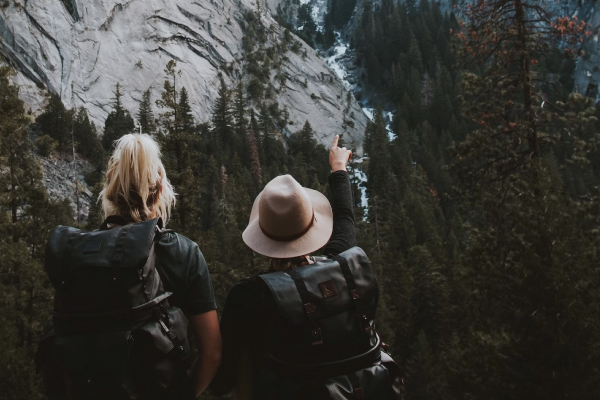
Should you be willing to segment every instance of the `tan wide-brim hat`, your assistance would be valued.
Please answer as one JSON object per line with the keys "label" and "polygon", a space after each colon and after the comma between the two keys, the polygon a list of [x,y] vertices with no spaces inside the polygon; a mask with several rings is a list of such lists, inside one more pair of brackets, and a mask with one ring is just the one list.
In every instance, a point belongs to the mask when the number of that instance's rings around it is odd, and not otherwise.
{"label": "tan wide-brim hat", "polygon": [[266,185],[264,189],[256,198],[251,212],[249,223],[242,235],[244,241],[254,252],[273,258],[291,258],[309,254],[316,251],[325,245],[330,239],[333,228],[333,215],[330,203],[324,195],[317,191],[302,187],[291,175],[283,175],[275,178]]}

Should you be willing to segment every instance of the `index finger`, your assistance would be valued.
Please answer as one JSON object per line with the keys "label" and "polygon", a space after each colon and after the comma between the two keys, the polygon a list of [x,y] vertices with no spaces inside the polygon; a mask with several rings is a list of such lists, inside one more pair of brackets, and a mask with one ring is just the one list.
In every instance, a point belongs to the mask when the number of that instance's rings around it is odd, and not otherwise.
{"label": "index finger", "polygon": [[334,138],[332,146],[332,148],[336,148],[338,147],[339,135],[336,135]]}

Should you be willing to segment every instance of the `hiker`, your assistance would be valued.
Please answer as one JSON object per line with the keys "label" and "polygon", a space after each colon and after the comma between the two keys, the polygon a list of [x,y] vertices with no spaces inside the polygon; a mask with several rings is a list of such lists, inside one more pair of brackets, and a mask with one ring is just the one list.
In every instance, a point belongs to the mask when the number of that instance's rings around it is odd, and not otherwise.
{"label": "hiker", "polygon": [[[207,265],[196,243],[181,235],[165,228],[176,200],[176,195],[165,173],[158,144],[147,134],[128,134],[117,140],[107,168],[105,187],[101,193],[102,211],[106,218],[99,230],[91,232],[60,226],[51,234],[46,251],[45,267],[56,292],[51,327],[43,339],[37,354],[38,369],[42,374],[46,393],[50,399],[195,399],[205,390],[219,367],[221,355],[221,340],[213,288]],[[199,352],[194,364],[188,339],[188,320]]]}
{"label": "hiker", "polygon": [[[211,387],[213,393],[221,396],[235,389],[237,399],[275,400],[292,399],[400,399],[400,380],[398,367],[383,350],[373,322],[379,293],[375,276],[365,253],[357,247],[351,187],[346,167],[353,152],[338,146],[339,136],[335,136],[328,159],[332,169],[329,181],[332,197],[332,206],[322,193],[303,187],[289,175],[275,177],[256,198],[251,212],[249,224],[242,236],[245,243],[255,252],[270,258],[270,270],[243,280],[229,290],[222,315],[223,361]],[[308,256],[322,248],[326,257]]]}

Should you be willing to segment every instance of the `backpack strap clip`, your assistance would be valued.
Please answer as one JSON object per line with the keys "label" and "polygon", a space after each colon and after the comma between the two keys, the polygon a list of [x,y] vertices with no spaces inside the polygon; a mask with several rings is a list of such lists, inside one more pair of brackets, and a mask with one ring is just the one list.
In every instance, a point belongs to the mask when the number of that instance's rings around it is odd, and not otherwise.
{"label": "backpack strap clip", "polygon": [[361,400],[364,399],[364,395],[363,390],[361,386],[359,377],[355,371],[347,375],[347,377],[349,380],[353,389],[354,398],[357,400]]}
{"label": "backpack strap clip", "polygon": [[362,298],[359,292],[357,284],[345,258],[338,255],[332,255],[331,259],[335,260],[340,266],[355,307],[357,320],[358,325],[364,333],[369,333],[373,329],[364,311]]}
{"label": "backpack strap clip", "polygon": [[188,358],[188,355],[183,346],[181,340],[177,336],[174,329],[170,326],[169,317],[169,313],[163,304],[159,304],[155,309],[155,314],[158,321],[160,325],[169,339],[173,345],[173,353],[176,358],[185,363]]}
{"label": "backpack strap clip", "polygon": [[290,270],[283,271],[292,278],[296,286],[304,307],[305,314],[310,323],[309,333],[311,344],[315,346],[323,344],[321,330],[317,323],[314,315],[317,307],[310,301],[309,296],[310,296],[308,290],[304,281],[298,272],[292,268]]}
{"label": "backpack strap clip", "polygon": [[173,341],[178,338],[176,336],[176,335],[172,330],[167,327],[162,318],[161,318],[158,320],[161,326],[171,341]]}

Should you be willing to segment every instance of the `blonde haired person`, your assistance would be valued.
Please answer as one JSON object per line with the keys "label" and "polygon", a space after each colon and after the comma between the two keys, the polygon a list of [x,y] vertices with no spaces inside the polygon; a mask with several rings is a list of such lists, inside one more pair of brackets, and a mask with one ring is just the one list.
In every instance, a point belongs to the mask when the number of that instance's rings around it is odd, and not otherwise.
{"label": "blonde haired person", "polygon": [[[188,318],[195,338],[199,356],[193,368],[191,377],[193,395],[196,399],[207,387],[219,367],[221,356],[221,340],[213,288],[206,262],[196,243],[178,233],[165,233],[155,246],[156,266],[165,289],[174,294],[168,299],[171,305],[182,309]],[[166,225],[176,201],[176,195],[166,175],[158,145],[153,138],[145,134],[127,134],[115,142],[114,151],[109,161],[104,189],[101,193],[102,209],[105,217],[116,216],[122,217],[125,223],[135,223],[160,217]]]}
{"label": "blonde haired person", "polygon": [[136,222],[161,217],[165,225],[169,220],[172,208],[176,203],[176,194],[166,175],[164,167],[161,161],[161,155],[159,147],[153,138],[145,134],[128,134],[115,141],[115,148],[108,165],[105,186],[101,193],[102,209],[105,216],[119,215]]}

